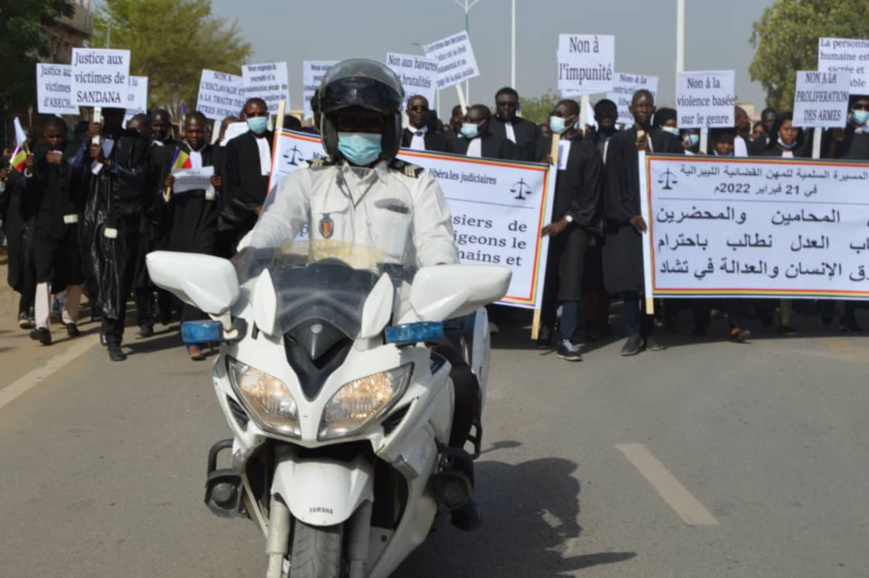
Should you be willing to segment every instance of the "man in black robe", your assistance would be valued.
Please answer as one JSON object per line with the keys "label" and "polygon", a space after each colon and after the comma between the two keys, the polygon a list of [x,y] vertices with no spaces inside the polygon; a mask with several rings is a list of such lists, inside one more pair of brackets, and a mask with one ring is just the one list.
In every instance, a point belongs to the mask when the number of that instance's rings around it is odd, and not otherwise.
{"label": "man in black robe", "polygon": [[253,228],[261,211],[267,195],[271,168],[271,150],[274,133],[267,131],[268,107],[262,99],[252,98],[245,103],[243,114],[249,128],[248,132],[231,140],[226,146],[222,160],[225,173],[224,188],[225,196],[222,214],[225,222],[231,227],[232,247],[236,246],[239,240]]}
{"label": "man in black robe", "polygon": [[[148,142],[135,131],[122,129],[124,109],[103,109],[103,124],[91,123],[88,140],[82,143],[83,148],[89,146],[91,165],[83,170],[87,185],[87,197],[82,226],[83,241],[87,256],[88,274],[94,279],[99,291],[98,306],[102,314],[102,333],[111,361],[121,361],[127,358],[121,348],[124,329],[127,297],[131,288],[135,269],[140,231],[143,189],[148,175]],[[100,137],[101,144],[89,144],[95,137]]]}
{"label": "man in black robe", "polygon": [[495,135],[508,140],[516,146],[516,160],[529,161],[534,160],[535,146],[537,138],[537,128],[535,124],[518,116],[519,106],[519,96],[517,91],[509,87],[504,87],[497,92],[495,98],[496,114],[491,123],[490,131]]}
{"label": "man in black robe", "polygon": [[618,132],[616,125],[618,118],[618,109],[616,103],[607,99],[602,99],[594,105],[595,120],[598,126],[597,130],[591,133],[588,138],[598,149],[604,161],[606,161],[606,145],[609,139]]}
{"label": "man in black robe", "polygon": [[492,134],[490,130],[491,120],[491,113],[488,107],[479,104],[469,107],[461,127],[462,138],[451,139],[447,144],[447,152],[474,158],[488,158],[504,160],[516,160],[517,154],[515,145],[505,138]]}
{"label": "man in black robe", "polygon": [[418,95],[412,97],[408,100],[406,112],[408,117],[409,127],[404,129],[402,135],[402,147],[416,150],[442,152],[446,152],[446,137],[430,129],[430,112],[428,100],[422,96]]}
{"label": "man in black robe", "polygon": [[[558,331],[557,357],[570,361],[581,361],[581,355],[573,343],[581,316],[581,304],[586,255],[591,236],[601,237],[603,230],[602,192],[603,178],[603,166],[600,154],[592,143],[583,140],[575,127],[580,111],[579,104],[573,100],[561,100],[551,113],[550,128],[561,136],[552,219],[541,234],[551,236],[546,273],[541,319],[544,336],[555,326],[557,305],[561,304],[562,310]],[[538,141],[536,157],[543,158],[550,153],[551,139]]]}
{"label": "man in black robe", "polygon": [[603,262],[605,283],[609,293],[623,295],[625,327],[628,337],[621,353],[625,356],[635,355],[643,349],[654,351],[662,349],[652,337],[653,318],[645,313],[643,252],[642,245],[647,226],[642,216],[640,207],[639,152],[684,154],[679,138],[660,130],[651,128],[651,120],[655,111],[654,98],[648,90],[640,90],[634,94],[630,110],[635,122],[635,126],[611,137],[607,147],[605,196],[604,201],[606,220]]}
{"label": "man in black robe", "polygon": [[[20,329],[30,329],[34,325],[34,314],[33,310],[36,280],[36,274],[33,256],[33,243],[34,219],[36,208],[32,197],[27,195],[26,174],[30,174],[27,168],[23,173],[10,166],[10,160],[8,156],[0,162],[0,208],[6,236],[8,261],[7,280],[9,286],[20,294],[17,319]],[[35,161],[32,153],[25,162],[33,166]]]}
{"label": "man in black robe", "polygon": [[[217,200],[222,184],[222,178],[216,173],[210,177],[210,188],[174,192],[175,176],[170,172],[165,181],[165,186],[169,193],[166,203],[169,216],[169,225],[167,249],[172,251],[200,253],[214,256],[217,246],[219,204]],[[179,144],[179,149],[188,155],[193,169],[201,169],[214,166],[214,147],[205,142],[205,127],[208,121],[203,114],[197,111],[187,116],[184,127],[185,142]],[[181,315],[182,322],[204,319],[204,313],[192,306],[184,303]],[[206,359],[199,346],[187,345],[188,353],[191,359],[197,361]]]}
{"label": "man in black robe", "polygon": [[78,220],[83,204],[81,189],[77,185],[87,161],[86,151],[77,142],[69,146],[66,140],[67,126],[59,117],[48,117],[43,125],[46,144],[37,149],[34,176],[28,180],[28,191],[37,206],[34,241],[34,256],[36,267],[35,326],[30,337],[48,346],[52,341],[50,329],[51,294],[66,289],[67,296],[62,313],[62,319],[70,339],[79,336],[77,324],[84,277],[78,244]]}

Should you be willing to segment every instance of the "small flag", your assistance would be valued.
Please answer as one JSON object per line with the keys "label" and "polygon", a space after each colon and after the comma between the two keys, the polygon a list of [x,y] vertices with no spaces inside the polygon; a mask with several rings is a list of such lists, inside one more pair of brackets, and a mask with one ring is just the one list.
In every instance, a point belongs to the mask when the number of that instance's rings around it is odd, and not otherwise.
{"label": "small flag", "polygon": [[16,138],[16,146],[22,149],[26,149],[27,136],[21,124],[20,120],[16,117],[14,120],[14,127]]}
{"label": "small flag", "polygon": [[192,169],[192,162],[190,159],[188,154],[180,149],[181,148],[176,148],[173,158],[170,171],[173,171],[181,169]]}
{"label": "small flag", "polygon": [[186,110],[185,103],[182,101],[180,105],[180,115],[182,123],[185,121],[186,115]]}
{"label": "small flag", "polygon": [[18,171],[19,173],[23,173],[25,166],[25,162],[27,155],[26,151],[20,146],[18,146],[13,153],[10,162],[11,167]]}

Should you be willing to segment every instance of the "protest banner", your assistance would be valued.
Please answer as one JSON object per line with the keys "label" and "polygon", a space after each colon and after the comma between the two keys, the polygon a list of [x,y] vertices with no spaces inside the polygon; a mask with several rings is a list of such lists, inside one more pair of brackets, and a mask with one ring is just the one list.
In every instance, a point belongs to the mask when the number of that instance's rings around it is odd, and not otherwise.
{"label": "protest banner", "polygon": [[304,118],[308,119],[313,117],[313,113],[311,107],[311,100],[315,92],[319,89],[322,79],[331,67],[340,61],[303,61],[303,84],[304,106]]}
{"label": "protest banner", "polygon": [[479,76],[480,72],[467,31],[464,31],[423,46],[424,52],[427,58],[434,59],[438,64],[438,72],[437,89],[444,89]]}
{"label": "protest banner", "polygon": [[[469,264],[499,264],[509,266],[514,273],[510,288],[502,304],[529,309],[539,309],[542,301],[543,281],[549,241],[541,238],[540,233],[551,214],[554,191],[554,174],[547,165],[500,161],[401,149],[398,158],[423,167],[438,181],[450,206],[461,262]],[[275,148],[269,194],[281,194],[279,184],[304,161],[326,156],[319,137],[310,134],[283,130]]]}
{"label": "protest banner", "polygon": [[656,297],[732,297],[869,299],[869,201],[864,194],[869,178],[869,163],[780,159],[729,159],[699,156],[642,155],[640,162],[643,212],[650,229],[643,243],[647,294]]}
{"label": "protest banner", "polygon": [[74,105],[82,106],[126,108],[129,88],[130,50],[72,48],[72,100]]}
{"label": "protest banner", "polygon": [[129,90],[125,115],[125,118],[128,119],[137,114],[145,114],[147,110],[148,84],[148,77],[136,76],[129,77]]}
{"label": "protest banner", "polygon": [[211,184],[210,180],[214,173],[214,167],[211,166],[197,168],[181,169],[172,170],[172,174],[175,178],[175,182],[172,188],[173,194],[181,194],[193,190],[204,190],[209,191],[213,194],[214,190]]}
{"label": "protest banner", "polygon": [[817,128],[841,128],[847,123],[847,119],[850,83],[850,77],[848,73],[802,71],[797,71],[797,77],[794,106],[793,121],[794,126]]}
{"label": "protest banner", "polygon": [[614,68],[615,46],[615,37],[607,35],[586,35],[560,34],[557,55],[557,68],[558,88],[567,96],[577,96],[609,92],[613,89],[615,75]]}
{"label": "protest banner", "polygon": [[203,113],[208,118],[219,122],[229,116],[239,116],[245,102],[244,82],[242,77],[221,72],[203,69],[201,77],[199,91],[197,99],[197,110]]}
{"label": "protest banner", "polygon": [[430,108],[434,108],[437,91],[438,69],[438,63],[435,59],[413,55],[386,53],[386,63],[400,78],[405,94],[402,110],[406,109],[407,101],[414,96],[423,96],[428,100]]}
{"label": "protest banner", "polygon": [[634,120],[629,110],[634,93],[639,90],[649,90],[657,102],[658,77],[624,73],[617,73],[615,75],[612,90],[607,94],[607,98],[615,103],[618,108],[618,117],[617,122],[625,124],[627,126],[633,126]]}
{"label": "protest banner", "polygon": [[276,63],[256,64],[242,66],[242,74],[245,99],[257,97],[264,100],[268,106],[270,116],[278,113],[278,105],[281,100],[285,101],[289,107],[289,93],[287,62],[277,62]]}
{"label": "protest banner", "polygon": [[866,94],[869,88],[869,40],[861,39],[819,38],[818,63],[817,70],[823,72],[841,72],[850,74],[850,94]]}
{"label": "protest banner", "polygon": [[76,115],[80,113],[80,108],[72,103],[72,65],[37,63],[36,68],[37,92],[37,109],[39,114]]}
{"label": "protest banner", "polygon": [[704,128],[735,127],[735,71],[710,71],[698,72],[679,72],[677,90],[677,123],[679,128]]}

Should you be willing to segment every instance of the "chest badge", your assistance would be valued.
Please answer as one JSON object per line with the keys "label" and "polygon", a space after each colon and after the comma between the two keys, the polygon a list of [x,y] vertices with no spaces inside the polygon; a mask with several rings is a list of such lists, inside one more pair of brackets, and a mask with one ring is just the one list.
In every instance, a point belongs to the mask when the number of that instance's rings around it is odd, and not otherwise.
{"label": "chest badge", "polygon": [[324,214],[319,223],[319,233],[324,239],[328,239],[332,237],[334,230],[334,221],[330,217],[328,213]]}

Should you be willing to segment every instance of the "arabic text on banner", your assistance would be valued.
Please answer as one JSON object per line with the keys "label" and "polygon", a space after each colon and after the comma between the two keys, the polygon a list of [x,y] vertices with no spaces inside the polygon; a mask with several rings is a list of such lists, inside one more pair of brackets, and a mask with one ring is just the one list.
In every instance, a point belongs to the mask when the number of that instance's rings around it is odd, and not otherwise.
{"label": "arabic text on banner", "polygon": [[869,180],[869,163],[776,159],[728,159],[655,155],[645,158],[643,203],[650,230],[644,247],[647,285],[655,296],[690,297],[705,296],[869,299],[869,197],[865,196]]}

